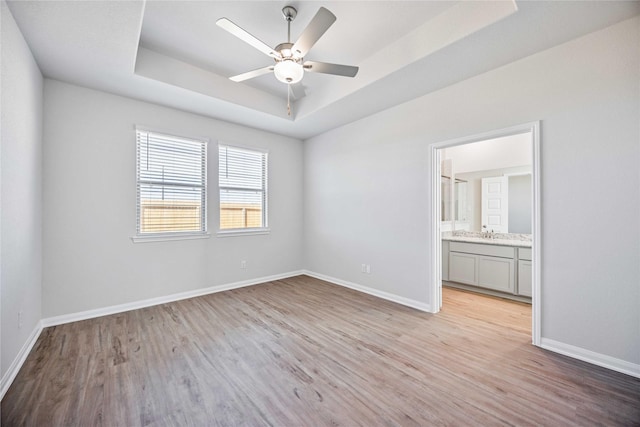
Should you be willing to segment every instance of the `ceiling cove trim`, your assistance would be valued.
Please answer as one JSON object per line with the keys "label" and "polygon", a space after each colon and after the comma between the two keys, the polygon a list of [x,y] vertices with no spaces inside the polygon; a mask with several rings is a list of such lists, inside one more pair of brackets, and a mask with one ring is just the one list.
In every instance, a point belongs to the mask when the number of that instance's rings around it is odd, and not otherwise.
{"label": "ceiling cove trim", "polygon": [[296,114],[291,117],[287,115],[286,100],[244,84],[239,84],[215,73],[143,47],[138,44],[134,71],[136,75],[184,89],[268,115],[273,119],[280,119],[290,122],[309,117],[323,110],[398,71],[517,12],[518,8],[514,0],[499,0],[490,2],[459,2],[399,39],[393,42],[360,63],[360,72],[356,79],[336,79],[323,90],[294,102]]}
{"label": "ceiling cove trim", "polygon": [[303,98],[297,102],[297,117],[302,118],[310,115],[404,68],[517,12],[518,8],[514,0],[501,0],[492,2],[460,2],[451,7],[399,39],[383,48],[360,63],[360,72],[357,79],[336,80],[322,92],[310,97]]}
{"label": "ceiling cove trim", "polygon": [[246,85],[235,83],[226,78],[219,75],[174,58],[139,46],[136,61],[135,74],[144,77],[224,101],[249,108],[287,121],[291,120],[286,113],[286,101],[265,92]]}

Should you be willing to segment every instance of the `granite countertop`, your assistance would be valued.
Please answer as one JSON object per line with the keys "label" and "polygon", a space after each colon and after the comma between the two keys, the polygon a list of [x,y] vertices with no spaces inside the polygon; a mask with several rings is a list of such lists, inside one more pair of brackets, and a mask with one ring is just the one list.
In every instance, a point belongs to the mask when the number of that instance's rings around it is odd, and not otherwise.
{"label": "granite countertop", "polygon": [[442,240],[459,242],[476,243],[492,245],[517,247],[528,248],[532,248],[531,234],[500,233],[494,233],[494,238],[485,237],[485,234],[477,232],[459,231],[453,232],[442,232]]}

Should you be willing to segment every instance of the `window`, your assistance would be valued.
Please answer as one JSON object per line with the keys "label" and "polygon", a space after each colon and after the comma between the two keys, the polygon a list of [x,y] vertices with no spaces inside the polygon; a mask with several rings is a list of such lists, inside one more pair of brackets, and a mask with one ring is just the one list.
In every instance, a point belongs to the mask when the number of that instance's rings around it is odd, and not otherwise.
{"label": "window", "polygon": [[267,153],[224,145],[219,145],[219,179],[220,201],[220,230],[237,230],[263,228],[267,228]]}
{"label": "window", "polygon": [[206,167],[207,141],[186,138],[163,134],[138,128],[136,132],[137,148],[137,236],[160,235],[206,234]]}

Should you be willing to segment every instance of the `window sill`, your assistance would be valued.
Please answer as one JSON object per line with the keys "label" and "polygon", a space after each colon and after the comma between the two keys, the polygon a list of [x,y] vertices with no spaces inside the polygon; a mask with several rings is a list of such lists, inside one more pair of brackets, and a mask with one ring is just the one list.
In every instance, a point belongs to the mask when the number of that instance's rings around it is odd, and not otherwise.
{"label": "window sill", "polygon": [[134,243],[163,242],[161,241],[189,240],[198,239],[207,239],[211,237],[210,233],[182,233],[180,234],[160,234],[140,235],[132,236],[131,239]]}
{"label": "window sill", "polygon": [[270,228],[251,228],[249,229],[239,229],[221,230],[217,232],[217,237],[233,237],[237,236],[258,235],[265,235],[270,234]]}

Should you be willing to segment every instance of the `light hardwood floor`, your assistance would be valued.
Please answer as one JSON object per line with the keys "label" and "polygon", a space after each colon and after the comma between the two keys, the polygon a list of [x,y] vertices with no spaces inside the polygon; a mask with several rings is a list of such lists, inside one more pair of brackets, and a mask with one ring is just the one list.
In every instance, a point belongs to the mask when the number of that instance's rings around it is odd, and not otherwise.
{"label": "light hardwood floor", "polygon": [[536,348],[530,344],[530,305],[444,288],[444,309],[434,316],[305,276],[298,277],[45,329],[2,402],[2,426],[95,426],[204,426],[209,425],[290,426],[537,425],[638,425],[640,421],[640,380]]}

